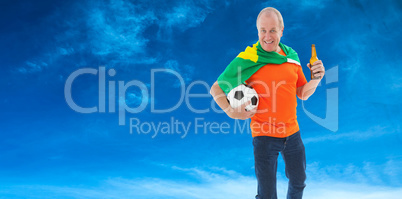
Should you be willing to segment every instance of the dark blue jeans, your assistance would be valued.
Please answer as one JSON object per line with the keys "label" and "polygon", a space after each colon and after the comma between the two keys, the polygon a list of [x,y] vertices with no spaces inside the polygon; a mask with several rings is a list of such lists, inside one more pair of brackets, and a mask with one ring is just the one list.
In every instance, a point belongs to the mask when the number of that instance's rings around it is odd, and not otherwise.
{"label": "dark blue jeans", "polygon": [[285,163],[285,170],[286,176],[289,180],[288,187],[287,199],[302,199],[303,191],[305,187],[306,173],[305,174],[306,164],[305,149],[299,132],[296,133],[286,138],[279,138],[264,136],[258,136],[253,138],[255,166],[255,171],[258,183],[258,194],[255,199],[277,199],[276,181],[277,163],[277,159],[280,152]]}

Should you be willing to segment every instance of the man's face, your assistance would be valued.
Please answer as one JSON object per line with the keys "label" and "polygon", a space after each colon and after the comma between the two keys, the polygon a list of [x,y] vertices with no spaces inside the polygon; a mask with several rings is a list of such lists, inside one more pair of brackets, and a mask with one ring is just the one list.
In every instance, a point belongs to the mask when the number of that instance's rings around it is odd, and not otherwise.
{"label": "man's face", "polygon": [[282,36],[283,30],[283,28],[280,28],[280,24],[278,18],[275,13],[265,13],[260,16],[260,17],[257,23],[259,41],[262,47],[265,51],[270,52],[274,51],[279,52],[280,50],[279,43]]}

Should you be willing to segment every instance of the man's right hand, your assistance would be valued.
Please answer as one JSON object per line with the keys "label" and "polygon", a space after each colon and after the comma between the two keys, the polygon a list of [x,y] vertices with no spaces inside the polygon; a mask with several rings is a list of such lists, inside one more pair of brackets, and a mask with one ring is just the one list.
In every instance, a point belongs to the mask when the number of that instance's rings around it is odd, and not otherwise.
{"label": "man's right hand", "polygon": [[247,106],[252,102],[250,101],[249,101],[236,108],[232,108],[228,102],[227,99],[226,95],[223,91],[219,86],[217,82],[215,82],[212,86],[210,90],[210,94],[214,97],[213,98],[222,110],[224,110],[227,115],[231,118],[244,120],[250,118],[256,113],[257,109],[249,110],[251,111],[246,111],[245,108]]}
{"label": "man's right hand", "polygon": [[247,102],[238,107],[234,108],[232,108],[229,104],[228,110],[225,110],[226,114],[230,117],[234,119],[238,119],[245,120],[252,117],[256,113],[257,109],[253,109],[249,111],[246,111],[246,105],[247,107],[250,103],[251,105],[251,101],[247,101]]}

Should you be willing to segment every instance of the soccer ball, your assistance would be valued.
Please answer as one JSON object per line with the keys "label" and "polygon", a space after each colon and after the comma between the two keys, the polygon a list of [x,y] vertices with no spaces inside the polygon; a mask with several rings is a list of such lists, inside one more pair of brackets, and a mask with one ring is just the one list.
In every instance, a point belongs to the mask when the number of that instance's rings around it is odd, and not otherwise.
{"label": "soccer ball", "polygon": [[259,101],[258,95],[257,93],[252,87],[245,84],[241,84],[230,91],[227,96],[227,99],[232,108],[235,108],[243,104],[248,101],[252,101],[250,102],[252,103],[245,107],[246,111],[249,111],[254,109],[257,108]]}

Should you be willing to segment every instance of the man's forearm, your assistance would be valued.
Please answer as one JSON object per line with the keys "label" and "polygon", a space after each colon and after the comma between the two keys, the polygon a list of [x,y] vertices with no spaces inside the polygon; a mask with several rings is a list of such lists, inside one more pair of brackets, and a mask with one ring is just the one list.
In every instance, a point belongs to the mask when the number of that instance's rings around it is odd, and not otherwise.
{"label": "man's forearm", "polygon": [[315,91],[317,87],[321,80],[319,79],[313,79],[315,80],[310,80],[310,82],[306,83],[303,87],[302,92],[300,98],[303,100],[307,100]]}
{"label": "man's forearm", "polygon": [[248,111],[247,111],[245,107],[249,105],[252,101],[249,101],[235,108],[232,108],[229,103],[224,92],[220,87],[216,81],[212,87],[211,86],[210,94],[211,94],[218,105],[230,118],[244,120],[250,118],[255,114],[257,110],[255,109]]}
{"label": "man's forearm", "polygon": [[213,97],[216,102],[220,108],[226,112],[230,106],[228,102],[225,94],[221,88],[219,86],[217,82],[215,82],[211,88],[210,93]]}

